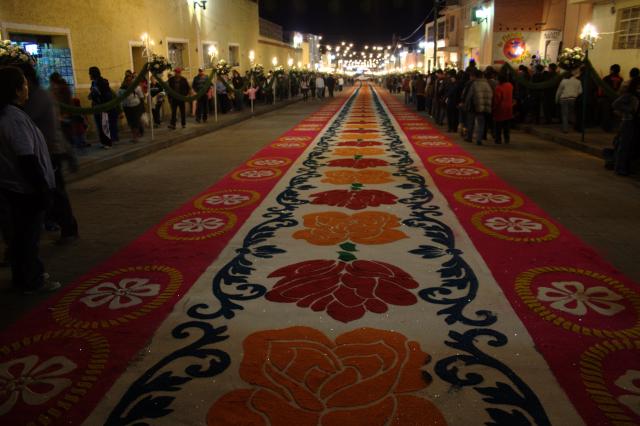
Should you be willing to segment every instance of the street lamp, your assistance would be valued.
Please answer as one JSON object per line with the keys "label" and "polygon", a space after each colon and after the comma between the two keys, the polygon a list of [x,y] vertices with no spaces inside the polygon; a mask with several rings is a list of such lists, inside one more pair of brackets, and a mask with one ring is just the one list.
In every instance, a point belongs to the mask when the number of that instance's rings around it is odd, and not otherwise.
{"label": "street lamp", "polygon": [[[214,121],[218,123],[218,116],[217,93],[217,81],[218,77],[216,72],[216,81],[211,82],[213,86],[214,114]],[[215,45],[211,45],[208,49],[208,53],[210,57],[210,61],[214,70],[216,66],[215,60],[218,55],[218,50]]]}
{"label": "street lamp", "polygon": [[[153,40],[151,40],[149,36],[146,32],[142,34],[141,39],[145,47],[142,53],[143,58],[146,58],[148,67],[147,72],[147,77],[148,87],[152,86],[151,85],[151,70],[150,63],[153,55],[152,48],[154,44]],[[149,119],[150,126],[151,140],[154,141],[154,127],[151,120],[152,116],[151,105],[152,103],[151,90],[147,90],[147,96],[148,112],[150,120]]]}
{"label": "street lamp", "polygon": [[278,64],[278,58],[274,56],[272,59],[272,63],[275,68]]}
{"label": "street lamp", "polygon": [[583,92],[582,125],[582,143],[585,139],[587,108],[588,84],[588,75],[590,71],[590,67],[588,66],[589,50],[594,48],[596,42],[599,37],[598,32],[593,24],[587,23],[584,27],[580,35],[585,53],[585,62],[582,75],[583,81]]}

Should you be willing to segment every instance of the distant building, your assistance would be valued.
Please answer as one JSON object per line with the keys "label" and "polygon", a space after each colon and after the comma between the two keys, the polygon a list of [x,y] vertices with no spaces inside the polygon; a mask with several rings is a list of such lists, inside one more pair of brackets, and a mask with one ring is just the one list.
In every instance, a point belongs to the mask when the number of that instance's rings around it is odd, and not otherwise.
{"label": "distant building", "polygon": [[213,64],[209,52],[217,51],[214,61],[224,59],[242,71],[251,67],[251,59],[271,69],[274,56],[286,69],[290,58],[296,66],[300,61],[306,65],[310,59],[302,57],[303,49],[283,41],[283,27],[260,20],[257,0],[223,0],[195,1],[155,0],[152,7],[145,7],[143,3],[128,0],[90,1],[46,0],[22,0],[18,1],[0,1],[0,37],[21,44],[38,58],[38,69],[44,82],[53,71],[60,72],[74,87],[75,91],[86,92],[90,86],[88,68],[97,65],[114,86],[119,85],[126,69],[141,70],[146,61],[143,57],[144,44],[140,37],[145,32],[154,43],[153,51],[168,58],[175,67],[183,67],[185,76],[193,77],[199,68],[210,68]]}
{"label": "distant building", "polygon": [[451,66],[464,69],[472,59],[481,66],[499,66],[507,62],[513,65],[555,62],[559,53],[563,48],[581,46],[580,33],[586,23],[591,23],[601,32],[601,37],[590,54],[590,58],[596,69],[605,74],[612,63],[619,63],[625,71],[638,64],[640,57],[640,0],[618,0],[605,2],[597,0],[540,0],[534,1],[494,0],[446,0],[439,14],[436,33],[433,20],[425,26],[425,66],[426,70]]}

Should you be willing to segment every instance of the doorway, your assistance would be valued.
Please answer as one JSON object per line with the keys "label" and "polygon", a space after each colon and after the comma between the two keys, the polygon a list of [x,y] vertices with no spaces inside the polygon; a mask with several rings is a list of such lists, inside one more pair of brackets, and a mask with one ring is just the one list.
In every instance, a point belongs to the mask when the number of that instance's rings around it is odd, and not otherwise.
{"label": "doorway", "polygon": [[144,47],[140,46],[131,46],[132,64],[134,72],[139,73],[143,68],[146,63],[146,59],[143,56]]}

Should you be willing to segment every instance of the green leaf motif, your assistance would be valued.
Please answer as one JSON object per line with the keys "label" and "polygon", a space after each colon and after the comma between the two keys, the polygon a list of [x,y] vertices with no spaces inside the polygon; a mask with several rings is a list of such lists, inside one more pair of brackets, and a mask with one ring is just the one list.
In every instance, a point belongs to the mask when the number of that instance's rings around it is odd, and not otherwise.
{"label": "green leaf motif", "polygon": [[339,252],[339,260],[347,262],[352,261],[357,259],[356,256],[351,253],[347,252]]}
{"label": "green leaf motif", "polygon": [[348,242],[341,244],[339,247],[344,250],[348,252],[353,252],[358,251],[356,245],[350,242]]}

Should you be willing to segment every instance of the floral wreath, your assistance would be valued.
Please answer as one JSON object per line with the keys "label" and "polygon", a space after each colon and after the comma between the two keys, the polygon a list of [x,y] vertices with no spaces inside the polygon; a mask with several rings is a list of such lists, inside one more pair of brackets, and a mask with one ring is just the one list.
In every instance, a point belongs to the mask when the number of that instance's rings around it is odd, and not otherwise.
{"label": "floral wreath", "polygon": [[26,63],[33,65],[37,64],[36,63],[36,59],[30,54],[25,50],[16,44],[12,44],[10,40],[0,40],[0,65],[18,65]]}
{"label": "floral wreath", "polygon": [[565,48],[562,52],[558,57],[559,66],[563,69],[569,71],[576,69],[581,67],[585,61],[586,57],[585,53],[579,46],[574,48]]}
{"label": "floral wreath", "polygon": [[165,57],[157,54],[152,54],[149,64],[150,71],[154,74],[160,74],[167,70],[172,68],[172,66]]}
{"label": "floral wreath", "polygon": [[224,76],[228,75],[231,71],[231,66],[223,59],[216,64],[216,74]]}

